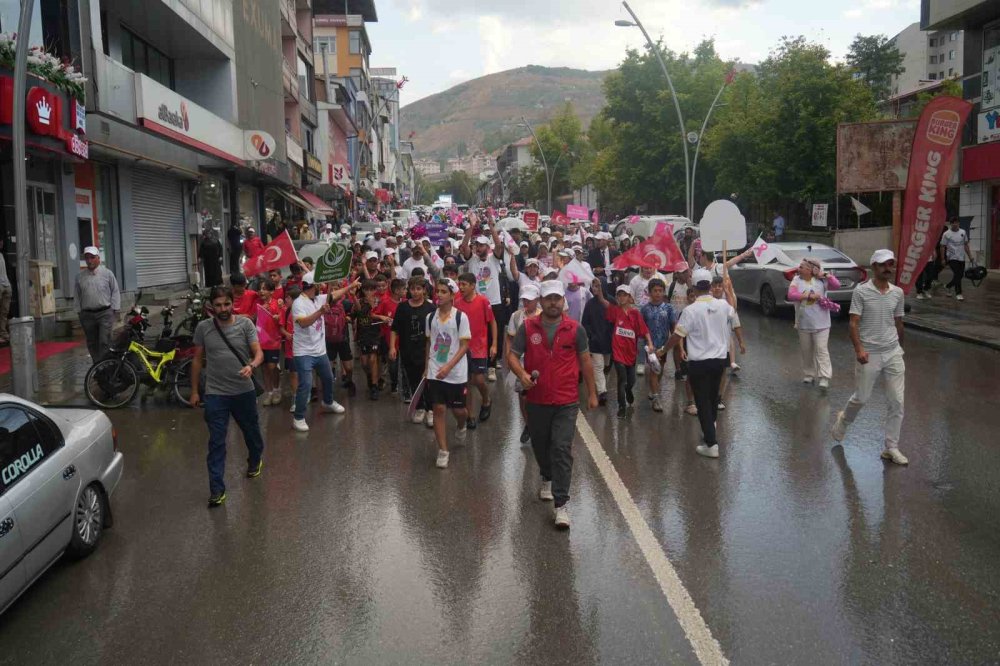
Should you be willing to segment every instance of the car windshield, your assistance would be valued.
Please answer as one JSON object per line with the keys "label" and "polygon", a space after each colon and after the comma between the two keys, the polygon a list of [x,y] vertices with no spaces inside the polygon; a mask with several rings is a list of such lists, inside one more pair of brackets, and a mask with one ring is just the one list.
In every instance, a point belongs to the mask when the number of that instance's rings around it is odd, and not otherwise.
{"label": "car windshield", "polygon": [[784,249],[783,251],[793,262],[797,263],[806,257],[813,257],[818,258],[821,262],[829,264],[851,264],[852,260],[835,249],[829,248],[814,248],[813,250],[795,249]]}

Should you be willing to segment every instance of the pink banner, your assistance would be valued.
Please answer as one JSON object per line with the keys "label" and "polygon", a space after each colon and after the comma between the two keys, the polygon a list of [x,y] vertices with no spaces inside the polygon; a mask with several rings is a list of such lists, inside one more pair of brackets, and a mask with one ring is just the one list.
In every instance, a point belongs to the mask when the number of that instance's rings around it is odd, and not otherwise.
{"label": "pink banner", "polygon": [[586,206],[571,205],[567,205],[567,215],[570,219],[579,220],[587,220],[589,217],[589,212]]}

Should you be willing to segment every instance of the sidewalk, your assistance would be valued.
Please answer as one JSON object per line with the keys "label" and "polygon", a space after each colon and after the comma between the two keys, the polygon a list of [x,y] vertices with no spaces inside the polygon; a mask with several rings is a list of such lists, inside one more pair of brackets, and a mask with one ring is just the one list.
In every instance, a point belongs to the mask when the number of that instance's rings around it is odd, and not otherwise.
{"label": "sidewalk", "polygon": [[[38,392],[33,400],[41,404],[91,406],[84,393],[84,378],[91,365],[91,361],[84,338],[80,338],[66,341],[80,343],[71,349],[54,354],[37,362],[38,378]],[[7,393],[12,392],[12,374],[8,372],[0,375],[0,392]]]}
{"label": "sidewalk", "polygon": [[[934,290],[933,298],[926,300],[916,300],[915,295],[906,300],[913,307],[904,319],[905,326],[1000,350],[1000,271],[993,270],[979,287],[974,287],[967,279],[963,283],[963,294],[966,299],[963,303],[946,296],[947,292],[942,286]],[[943,286],[951,279],[951,271],[946,269],[939,277]]]}

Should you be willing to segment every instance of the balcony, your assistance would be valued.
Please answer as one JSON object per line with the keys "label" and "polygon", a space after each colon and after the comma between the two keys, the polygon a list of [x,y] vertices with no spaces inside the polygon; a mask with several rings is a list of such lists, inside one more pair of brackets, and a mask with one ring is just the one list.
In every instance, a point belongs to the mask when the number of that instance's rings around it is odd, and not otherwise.
{"label": "balcony", "polygon": [[284,96],[286,102],[297,102],[300,97],[300,90],[298,78],[296,73],[288,63],[283,58],[282,63],[282,72]]}
{"label": "balcony", "polygon": [[120,63],[99,52],[94,57],[95,72],[91,76],[96,79],[97,87],[96,104],[92,102],[90,111],[97,110],[117,117],[129,123],[137,123],[136,104],[135,77],[134,72]]}
{"label": "balcony", "polygon": [[313,44],[311,39],[308,39],[299,32],[296,37],[296,41],[297,49],[308,62],[313,62]]}
{"label": "balcony", "polygon": [[278,0],[281,17],[281,32],[283,37],[293,37],[297,36],[297,21],[295,4],[294,0]]}

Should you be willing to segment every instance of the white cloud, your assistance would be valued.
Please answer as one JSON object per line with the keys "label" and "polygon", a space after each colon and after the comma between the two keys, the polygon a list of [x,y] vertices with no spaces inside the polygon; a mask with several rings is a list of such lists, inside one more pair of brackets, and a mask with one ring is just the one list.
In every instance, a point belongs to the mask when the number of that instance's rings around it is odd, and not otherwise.
{"label": "white cloud", "polygon": [[421,7],[418,3],[414,2],[410,7],[407,13],[407,19],[411,22],[416,22],[420,20],[423,15],[423,11]]}
{"label": "white cloud", "polygon": [[864,10],[860,8],[853,8],[851,9],[845,10],[842,14],[844,18],[853,19],[859,18],[864,15]]}
{"label": "white cloud", "polygon": [[450,79],[459,80],[467,80],[473,77],[466,70],[462,69],[457,69],[450,72],[449,77]]}
{"label": "white cloud", "polygon": [[[514,33],[500,17],[492,15],[478,17],[478,23],[480,42],[480,49],[483,60],[484,75],[501,71],[511,67],[510,62],[511,50],[514,45]],[[522,36],[519,32],[519,41]]]}

